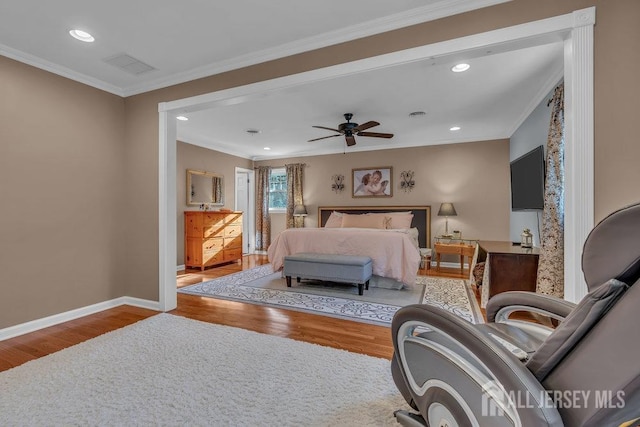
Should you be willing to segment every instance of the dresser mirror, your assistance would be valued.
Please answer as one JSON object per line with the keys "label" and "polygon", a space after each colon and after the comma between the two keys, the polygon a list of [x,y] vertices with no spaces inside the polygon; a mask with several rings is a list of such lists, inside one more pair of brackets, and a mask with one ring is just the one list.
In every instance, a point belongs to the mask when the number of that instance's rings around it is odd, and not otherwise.
{"label": "dresser mirror", "polygon": [[196,205],[207,204],[215,206],[224,206],[224,182],[223,175],[209,172],[187,169],[187,205]]}

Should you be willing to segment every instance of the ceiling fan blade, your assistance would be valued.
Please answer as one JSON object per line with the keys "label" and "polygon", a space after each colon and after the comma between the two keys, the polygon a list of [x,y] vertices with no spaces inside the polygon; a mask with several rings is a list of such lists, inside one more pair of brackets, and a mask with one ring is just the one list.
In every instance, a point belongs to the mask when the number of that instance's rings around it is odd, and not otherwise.
{"label": "ceiling fan blade", "polygon": [[381,124],[375,121],[369,121],[354,128],[353,131],[355,132],[359,132],[379,125]]}
{"label": "ceiling fan blade", "polygon": [[334,132],[341,133],[341,131],[337,129],[330,128],[321,126],[313,126],[311,127],[322,129],[329,130]]}
{"label": "ceiling fan blade", "polygon": [[372,137],[385,138],[391,138],[395,135],[393,134],[385,133],[365,132],[360,132],[359,131],[358,136]]}
{"label": "ceiling fan blade", "polygon": [[342,136],[339,134],[337,135],[332,135],[324,137],[317,138],[307,141],[308,142],[312,142],[324,139],[331,138],[339,136]]}
{"label": "ceiling fan blade", "polygon": [[345,137],[347,146],[352,146],[356,144],[356,142],[354,136],[347,136]]}

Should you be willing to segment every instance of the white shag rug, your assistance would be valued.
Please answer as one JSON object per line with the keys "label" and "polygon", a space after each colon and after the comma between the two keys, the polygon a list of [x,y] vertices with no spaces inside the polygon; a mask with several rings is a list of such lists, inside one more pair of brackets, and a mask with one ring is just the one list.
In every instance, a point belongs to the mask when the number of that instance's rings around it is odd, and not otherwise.
{"label": "white shag rug", "polygon": [[4,372],[0,373],[0,423],[4,426],[211,426],[397,426],[392,413],[398,409],[410,409],[395,387],[390,372],[390,361],[279,337],[197,321],[168,314],[160,314]]}
{"label": "white shag rug", "polygon": [[484,320],[474,294],[465,281],[461,279],[455,279],[419,276],[413,289],[389,289],[370,287],[361,297],[357,292],[357,287],[347,284],[332,284],[324,287],[322,282],[305,280],[301,283],[293,282],[293,286],[288,288],[280,272],[273,273],[271,266],[269,264],[178,289],[180,293],[273,306],[380,325],[389,326],[397,310],[406,305],[422,303],[440,307],[472,323],[482,323]]}

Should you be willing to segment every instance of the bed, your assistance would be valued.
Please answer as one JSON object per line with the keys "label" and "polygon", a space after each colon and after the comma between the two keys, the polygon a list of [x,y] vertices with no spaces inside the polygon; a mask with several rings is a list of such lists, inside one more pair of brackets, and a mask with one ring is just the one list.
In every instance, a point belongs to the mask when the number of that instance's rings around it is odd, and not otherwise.
{"label": "bed", "polygon": [[[331,207],[318,207],[318,228],[309,228],[287,229],[277,235],[268,249],[268,258],[275,272],[283,268],[284,256],[304,252],[370,256],[373,262],[373,286],[399,289],[405,287],[411,288],[415,283],[420,262],[420,247],[425,248],[430,247],[431,238],[430,231],[431,214],[429,206]],[[376,223],[376,227],[352,227],[355,220],[361,221],[365,219]],[[346,214],[347,218],[343,220],[342,225],[333,223],[341,216]],[[410,226],[405,214],[411,212]],[[385,221],[384,226],[378,227],[380,221]],[[362,218],[362,214],[374,214]]]}

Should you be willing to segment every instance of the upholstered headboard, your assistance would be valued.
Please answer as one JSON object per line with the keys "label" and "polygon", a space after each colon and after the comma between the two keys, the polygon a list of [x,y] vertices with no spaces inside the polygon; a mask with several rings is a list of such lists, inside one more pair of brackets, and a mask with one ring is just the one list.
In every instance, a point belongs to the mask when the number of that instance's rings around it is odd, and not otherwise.
{"label": "upholstered headboard", "polygon": [[431,232],[430,228],[431,220],[431,206],[374,206],[376,207],[362,206],[347,207],[343,206],[332,206],[328,207],[322,206],[318,208],[318,226],[323,228],[332,211],[353,214],[361,214],[373,212],[379,213],[392,212],[403,212],[410,211],[414,214],[411,226],[418,229],[419,235],[418,240],[421,248],[427,248],[431,246]]}

